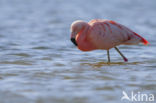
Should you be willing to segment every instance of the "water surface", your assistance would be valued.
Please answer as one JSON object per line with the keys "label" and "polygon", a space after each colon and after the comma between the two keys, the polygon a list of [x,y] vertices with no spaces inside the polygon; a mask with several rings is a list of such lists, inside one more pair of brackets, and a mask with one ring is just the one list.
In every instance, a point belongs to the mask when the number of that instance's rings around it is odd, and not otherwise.
{"label": "water surface", "polygon": [[[155,39],[156,31],[156,0],[98,0],[94,1],[88,0],[37,0],[0,0],[0,86],[1,84],[0,93],[0,103],[121,103],[122,91],[129,93],[132,91],[137,92],[156,94],[156,47],[155,49],[156,43]],[[130,62],[124,63],[122,59],[114,49],[110,51],[112,64],[108,65],[106,51],[100,50],[89,52],[80,52],[70,41],[70,30],[69,32],[70,25],[74,20],[81,19],[87,21],[95,18],[108,19],[114,20],[127,26],[143,36],[150,42],[149,46],[138,45],[136,46],[119,46],[120,50],[124,53]]]}

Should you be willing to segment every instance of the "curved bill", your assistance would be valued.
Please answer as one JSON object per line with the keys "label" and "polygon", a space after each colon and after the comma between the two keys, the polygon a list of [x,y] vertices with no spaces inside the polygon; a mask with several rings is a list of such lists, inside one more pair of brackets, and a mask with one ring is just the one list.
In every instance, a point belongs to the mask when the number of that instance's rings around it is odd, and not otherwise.
{"label": "curved bill", "polygon": [[75,38],[71,38],[72,43],[76,46],[77,46],[77,44]]}

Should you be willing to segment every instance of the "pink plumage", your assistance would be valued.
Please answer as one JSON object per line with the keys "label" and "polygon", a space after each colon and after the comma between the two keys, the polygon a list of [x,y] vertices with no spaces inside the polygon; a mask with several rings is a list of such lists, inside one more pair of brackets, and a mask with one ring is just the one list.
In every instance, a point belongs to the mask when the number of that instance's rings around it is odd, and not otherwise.
{"label": "pink plumage", "polygon": [[132,45],[137,44],[141,42],[145,44],[149,44],[147,43],[149,42],[142,37],[126,27],[120,24],[113,21],[107,20],[93,20],[89,22],[90,28],[88,31],[88,33],[86,37],[91,42],[95,45],[97,49],[103,49],[107,50],[121,44],[130,45]]}
{"label": "pink plumage", "polygon": [[112,48],[122,44],[125,45],[135,45],[140,43],[144,43],[146,45],[150,43],[145,39],[136,33],[125,26],[114,21],[109,20],[105,20],[95,19],[96,20],[91,20],[91,21],[87,23],[83,21],[78,20],[78,21],[73,22],[71,26],[71,33],[72,31],[71,38],[73,39],[71,39],[74,44],[77,45],[78,48],[83,51],[89,51],[93,50],[100,49],[108,50]]}

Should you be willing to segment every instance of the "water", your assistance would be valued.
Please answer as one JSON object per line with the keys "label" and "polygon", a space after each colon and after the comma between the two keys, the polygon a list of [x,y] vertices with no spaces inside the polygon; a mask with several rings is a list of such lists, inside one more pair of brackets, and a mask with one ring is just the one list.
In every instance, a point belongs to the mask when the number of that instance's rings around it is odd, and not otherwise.
{"label": "water", "polygon": [[[126,91],[129,95],[133,91],[135,92],[148,93],[156,95],[156,47],[155,35],[156,33],[156,0],[98,0],[94,1],[86,0],[21,0],[0,0],[0,87],[0,103],[121,103],[122,91]],[[114,49],[110,51],[112,64],[108,65],[107,60],[106,51],[99,50],[90,52],[80,52],[70,41],[70,30],[69,32],[70,25],[74,20],[81,19],[87,21],[95,18],[110,19],[123,24],[140,34],[150,42],[149,46],[138,45],[136,46],[119,46],[120,50],[126,55],[130,62],[125,63]]]}

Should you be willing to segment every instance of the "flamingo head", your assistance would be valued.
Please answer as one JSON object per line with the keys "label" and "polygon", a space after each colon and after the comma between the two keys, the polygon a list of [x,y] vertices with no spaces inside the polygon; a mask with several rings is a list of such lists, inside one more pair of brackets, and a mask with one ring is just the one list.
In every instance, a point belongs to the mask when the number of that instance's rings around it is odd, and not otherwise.
{"label": "flamingo head", "polygon": [[87,23],[81,20],[78,20],[74,22],[71,24],[71,40],[76,47],[77,45],[77,44],[76,40],[75,40],[78,33],[87,25],[89,25]]}

